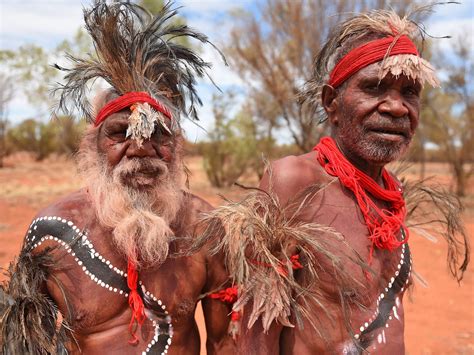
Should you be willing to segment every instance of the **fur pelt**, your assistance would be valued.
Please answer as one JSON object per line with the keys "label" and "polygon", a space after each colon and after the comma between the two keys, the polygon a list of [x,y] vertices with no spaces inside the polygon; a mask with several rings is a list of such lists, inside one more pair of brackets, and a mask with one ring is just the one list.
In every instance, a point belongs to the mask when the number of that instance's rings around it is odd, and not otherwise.
{"label": "fur pelt", "polygon": [[461,281],[470,259],[470,244],[462,220],[462,206],[460,201],[454,194],[435,184],[428,179],[415,181],[402,180],[404,191],[404,195],[406,202],[407,214],[406,223],[410,230],[432,241],[436,241],[438,237],[442,237],[446,242],[448,247],[447,256],[447,260],[450,271],[457,280]]}
{"label": "fur pelt", "polygon": [[[238,286],[238,298],[233,307],[234,311],[241,312],[247,304],[246,312],[250,310],[250,314],[246,316],[248,329],[261,317],[264,330],[268,330],[273,321],[292,327],[291,319],[295,319],[298,326],[302,326],[303,316],[321,336],[326,326],[321,319],[315,319],[315,314],[322,314],[326,316],[325,321],[333,319],[333,315],[326,311],[327,297],[324,290],[317,287],[321,282],[321,275],[329,276],[339,292],[342,312],[348,309],[349,303],[356,303],[364,297],[361,291],[366,289],[353,277],[352,268],[343,267],[343,261],[367,267],[359,256],[345,241],[342,235],[331,228],[320,224],[301,221],[297,217],[306,204],[312,200],[320,187],[313,186],[305,191],[302,195],[295,198],[295,202],[282,207],[277,197],[272,193],[256,190],[250,193],[240,202],[229,201],[224,205],[208,213],[201,221],[203,233],[195,239],[191,252],[204,247],[209,248],[210,254],[224,253],[226,265],[234,284]],[[294,273],[291,258],[295,254],[299,254],[299,260],[304,267]],[[315,307],[322,311],[315,312]]]}
{"label": "fur pelt", "polygon": [[21,354],[49,354],[66,353],[66,343],[74,338],[66,322],[51,299],[44,292],[45,284],[50,272],[54,267],[53,260],[50,253],[50,248],[38,254],[33,254],[27,251],[23,250],[17,260],[11,263],[6,273],[8,280],[0,285],[0,345],[1,353],[14,355]]}

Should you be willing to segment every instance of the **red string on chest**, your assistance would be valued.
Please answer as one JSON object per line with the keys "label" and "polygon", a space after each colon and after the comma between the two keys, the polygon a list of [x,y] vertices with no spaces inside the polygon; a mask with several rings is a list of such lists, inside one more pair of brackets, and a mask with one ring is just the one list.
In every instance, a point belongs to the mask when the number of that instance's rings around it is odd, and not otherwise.
{"label": "red string on chest", "polygon": [[129,330],[133,338],[128,343],[134,344],[138,343],[138,338],[136,335],[136,328],[137,328],[135,324],[142,325],[145,319],[144,304],[142,299],[137,290],[138,284],[138,273],[136,267],[133,262],[129,258],[127,268],[127,285],[130,290],[129,295],[129,305],[132,311],[132,316],[129,325]]}
{"label": "red string on chest", "polygon": [[[404,223],[406,212],[405,202],[399,185],[391,175],[384,168],[382,171],[382,177],[385,187],[385,189],[378,185],[374,180],[351,164],[338,149],[333,139],[328,137],[323,137],[313,150],[318,152],[318,160],[321,165],[329,175],[338,177],[343,186],[352,191],[363,216],[369,232],[369,238],[372,243],[369,256],[369,263],[372,261],[373,252],[375,247],[392,251],[408,240],[409,233]],[[378,207],[369,195],[369,194],[378,200],[387,202],[391,205],[389,209],[383,209]],[[402,241],[397,238],[401,228],[404,230],[405,237]]]}

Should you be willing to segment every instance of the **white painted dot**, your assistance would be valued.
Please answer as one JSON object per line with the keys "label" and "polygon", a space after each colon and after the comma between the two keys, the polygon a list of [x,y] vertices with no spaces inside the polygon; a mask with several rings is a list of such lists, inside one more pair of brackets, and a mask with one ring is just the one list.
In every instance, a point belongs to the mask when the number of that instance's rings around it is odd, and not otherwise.
{"label": "white painted dot", "polygon": [[377,339],[378,343],[381,344],[382,342],[382,334],[378,334]]}
{"label": "white painted dot", "polygon": [[384,294],[382,293],[380,296],[381,300],[382,299],[384,298]]}
{"label": "white painted dot", "polygon": [[71,225],[72,227],[73,223],[72,221],[68,221],[67,223],[70,227]]}
{"label": "white painted dot", "polygon": [[355,334],[354,337],[355,339],[359,339],[359,334]]}
{"label": "white painted dot", "polygon": [[364,327],[362,326],[359,328],[362,333],[364,331]]}

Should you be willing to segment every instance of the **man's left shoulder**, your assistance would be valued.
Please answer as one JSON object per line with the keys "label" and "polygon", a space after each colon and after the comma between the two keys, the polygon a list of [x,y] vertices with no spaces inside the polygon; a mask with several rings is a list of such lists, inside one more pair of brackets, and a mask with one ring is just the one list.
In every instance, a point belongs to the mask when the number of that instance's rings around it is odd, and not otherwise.
{"label": "man's left shoulder", "polygon": [[200,214],[198,213],[203,213],[211,211],[213,208],[213,206],[203,198],[190,192],[185,192],[184,194],[187,201],[188,207],[191,210],[195,213]]}

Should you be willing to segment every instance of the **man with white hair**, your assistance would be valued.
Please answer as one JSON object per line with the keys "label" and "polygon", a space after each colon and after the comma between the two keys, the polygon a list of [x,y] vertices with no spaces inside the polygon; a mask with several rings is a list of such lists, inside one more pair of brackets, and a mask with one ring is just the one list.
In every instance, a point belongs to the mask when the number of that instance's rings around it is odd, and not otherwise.
{"label": "man with white hair", "polygon": [[[194,316],[196,305],[201,296],[223,288],[228,280],[221,258],[208,256],[205,247],[190,257],[182,251],[196,232],[195,225],[199,213],[210,210],[208,203],[184,190],[185,179],[182,158],[183,143],[179,121],[179,113],[185,113],[187,100],[191,102],[190,114],[195,116],[194,103],[200,101],[195,92],[195,75],[202,76],[209,65],[190,49],[175,42],[174,38],[194,38],[203,43],[209,42],[205,36],[182,25],[173,24],[170,20],[176,13],[167,6],[154,18],[142,8],[129,2],[107,4],[103,0],[84,10],[86,28],[92,37],[96,51],[95,56],[88,59],[71,58],[75,65],[71,69],[59,68],[66,71],[65,83],[59,90],[61,94],[59,108],[67,110],[73,103],[91,123],[82,141],[78,157],[79,170],[86,183],[85,187],[57,201],[39,213],[30,226],[18,261],[10,270],[10,282],[0,287],[0,345],[4,354],[71,352],[118,354],[146,353],[197,354],[200,350],[200,339]],[[214,298],[203,298],[203,308],[206,321],[208,353],[233,353],[233,340],[227,335],[230,307]],[[85,93],[87,84],[100,76],[112,86],[96,98],[92,111]]]}

